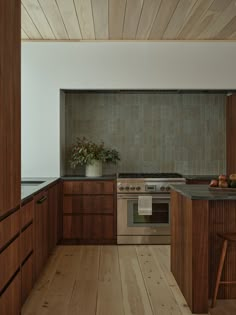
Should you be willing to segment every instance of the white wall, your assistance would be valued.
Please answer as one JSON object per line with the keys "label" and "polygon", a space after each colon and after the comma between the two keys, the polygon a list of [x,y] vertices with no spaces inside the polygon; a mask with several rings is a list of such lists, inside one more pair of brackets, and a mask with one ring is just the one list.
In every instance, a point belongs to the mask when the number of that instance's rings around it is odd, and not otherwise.
{"label": "white wall", "polygon": [[60,170],[59,137],[60,120],[59,113],[60,89],[236,89],[236,42],[207,43],[199,42],[109,42],[56,43],[48,42],[23,42],[22,47],[22,176],[59,176]]}

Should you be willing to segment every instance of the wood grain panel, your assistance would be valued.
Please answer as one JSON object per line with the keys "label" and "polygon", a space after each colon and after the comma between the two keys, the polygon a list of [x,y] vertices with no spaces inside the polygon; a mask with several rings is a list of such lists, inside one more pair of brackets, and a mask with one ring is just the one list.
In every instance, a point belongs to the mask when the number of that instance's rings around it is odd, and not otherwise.
{"label": "wood grain panel", "polygon": [[219,16],[223,10],[227,7],[231,0],[222,1],[216,0],[214,0],[205,12],[204,12],[196,23],[194,28],[190,31],[187,37],[188,38],[194,37],[195,38],[199,38],[200,34],[210,27]]}
{"label": "wood grain panel", "polygon": [[21,269],[21,305],[23,305],[27,298],[33,286],[33,255],[31,255],[24,264]]}
{"label": "wood grain panel", "polygon": [[77,14],[79,21],[81,31],[83,40],[84,39],[95,39],[94,26],[92,9],[91,4],[91,0],[74,0],[75,5]]}
{"label": "wood grain panel", "polygon": [[[209,264],[209,297],[212,297],[213,289],[215,284],[217,269],[219,261],[221,251],[222,243],[222,239],[217,236],[217,233],[236,232],[236,201],[231,200],[231,201],[210,201],[209,224],[209,255],[210,259]],[[224,267],[222,275],[222,280],[231,281],[236,279],[236,250],[235,246],[229,246],[227,253]],[[227,298],[236,299],[236,287],[233,285],[220,285],[218,295],[218,299],[223,298]]]}
{"label": "wood grain panel", "polygon": [[66,28],[67,33],[69,37],[69,39],[81,39],[81,33],[79,23],[76,12],[73,0],[66,0],[68,1],[62,0],[57,0],[57,2],[62,18]]}
{"label": "wood grain panel", "polygon": [[58,222],[58,218],[59,214],[60,216],[63,214],[59,213],[60,208],[59,191],[59,187],[57,183],[56,185],[55,185],[48,189],[48,222],[49,226],[48,235],[48,249],[49,253],[51,253],[57,243],[57,234]]}
{"label": "wood grain panel", "polygon": [[0,298],[0,314],[9,315],[17,315],[20,313],[21,299],[21,293],[20,295],[21,289],[21,280],[20,273],[18,273],[13,280],[6,290]]}
{"label": "wood grain panel", "polygon": [[37,28],[44,39],[55,39],[55,35],[54,35],[49,23],[38,1],[36,0],[20,0],[27,11],[36,27]]}
{"label": "wood grain panel", "polygon": [[19,257],[20,249],[20,244],[19,237],[7,247],[0,255],[0,292],[3,287],[4,287],[20,266],[20,261]]}
{"label": "wood grain panel", "polygon": [[21,229],[23,228],[31,222],[33,221],[34,211],[34,201],[32,200],[22,206],[20,211],[21,213],[20,218],[21,216]]}
{"label": "wood grain panel", "polygon": [[0,145],[1,149],[0,162],[0,218],[9,211],[16,208],[20,205],[21,192],[20,183],[21,178],[20,155],[20,101],[21,97],[20,80],[20,70],[21,60],[20,55],[21,47],[20,36],[21,38],[20,25],[21,16],[20,11],[20,0],[13,0],[11,1],[0,1],[0,8],[0,67],[1,71],[0,80]]}
{"label": "wood grain panel", "polygon": [[29,254],[33,249],[33,225],[31,224],[27,229],[22,232],[20,236],[20,242],[21,246],[20,248],[21,264],[24,260]]}
{"label": "wood grain panel", "polygon": [[92,5],[94,24],[95,34],[95,38],[98,39],[107,39],[109,38],[108,19],[108,0],[92,0]]}
{"label": "wood grain panel", "polygon": [[210,21],[210,25],[209,23],[206,28],[202,30],[198,37],[200,39],[207,39],[214,38],[215,34],[221,30],[230,22],[232,18],[234,18],[236,14],[236,10],[235,1],[229,0],[224,0],[223,2],[221,1],[215,1],[209,9],[210,11],[213,6],[213,16]]}
{"label": "wood grain panel", "polygon": [[68,196],[64,196],[63,201],[63,212],[66,213],[71,213],[92,214],[113,214],[114,202],[114,200],[113,195],[98,196],[96,195],[94,196],[73,196],[75,197]]}
{"label": "wood grain panel", "polygon": [[126,0],[109,0],[109,39],[116,39],[114,40],[122,39],[123,32],[123,28],[125,13],[126,4]]}
{"label": "wood grain panel", "polygon": [[81,239],[83,234],[82,226],[83,228],[83,220],[82,216],[63,216],[63,239]]}
{"label": "wood grain panel", "polygon": [[194,5],[196,4],[197,0],[180,0],[173,15],[172,16],[170,21],[163,35],[163,39],[172,39],[176,38],[180,30],[185,23]]}
{"label": "wood grain panel", "polygon": [[115,238],[114,234],[114,230],[113,226],[114,222],[113,220],[113,216],[107,215],[95,215],[97,216],[91,215],[86,215],[84,216],[83,217],[83,228],[82,226],[83,234],[83,239],[88,240],[111,240]]}
{"label": "wood grain panel", "polygon": [[142,9],[143,5],[143,0],[127,0],[126,7],[124,22],[123,35],[123,39],[134,39],[136,36],[136,34],[139,22]]}
{"label": "wood grain panel", "polygon": [[236,131],[236,94],[227,97],[226,112],[226,166],[227,174],[235,174],[236,172],[236,149],[235,145]]}
{"label": "wood grain panel", "polygon": [[63,193],[66,194],[113,194],[114,190],[114,181],[64,181],[63,186]]}
{"label": "wood grain panel", "polygon": [[215,0],[198,0],[192,9],[187,18],[187,20],[182,27],[182,28],[177,37],[179,39],[195,38],[191,35],[194,30],[196,30],[196,26],[199,21],[200,17],[205,14],[205,13],[213,2]]}
{"label": "wood grain panel", "polygon": [[20,212],[18,209],[16,212],[9,216],[7,218],[0,222],[0,249],[5,245],[12,239],[20,232]]}
{"label": "wood grain panel", "polygon": [[22,26],[21,33],[21,38],[25,38],[23,37],[22,36],[22,32],[26,32],[25,33],[27,37],[26,38],[41,39],[42,39],[42,37],[40,33],[33,22],[28,13],[23,5],[21,5],[21,22],[22,20],[21,28]]}
{"label": "wood grain panel", "polygon": [[151,30],[149,37],[149,39],[160,39],[162,38],[165,31],[176,8],[178,4],[179,0],[173,0],[171,1],[162,1]]}
{"label": "wood grain panel", "polygon": [[68,39],[68,35],[58,7],[56,0],[50,0],[52,1],[44,0],[38,0],[39,3],[41,7],[54,34],[57,39]]}
{"label": "wood grain panel", "polygon": [[160,6],[161,2],[161,0],[144,0],[143,6],[137,31],[136,38],[137,39],[148,39],[154,21]]}

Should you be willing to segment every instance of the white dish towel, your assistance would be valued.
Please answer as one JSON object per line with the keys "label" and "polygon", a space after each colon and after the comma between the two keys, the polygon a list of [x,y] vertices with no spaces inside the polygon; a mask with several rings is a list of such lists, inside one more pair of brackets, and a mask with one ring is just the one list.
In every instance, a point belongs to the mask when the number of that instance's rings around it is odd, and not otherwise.
{"label": "white dish towel", "polygon": [[152,215],[152,196],[138,196],[138,214],[141,215]]}

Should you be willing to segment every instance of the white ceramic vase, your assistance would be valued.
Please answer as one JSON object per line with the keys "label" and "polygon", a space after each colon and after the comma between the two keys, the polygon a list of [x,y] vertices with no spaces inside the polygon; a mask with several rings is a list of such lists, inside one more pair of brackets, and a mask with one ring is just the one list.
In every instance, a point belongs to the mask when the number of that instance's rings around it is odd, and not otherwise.
{"label": "white ceramic vase", "polygon": [[102,161],[97,160],[93,160],[92,159],[91,164],[87,164],[86,166],[85,173],[86,177],[97,177],[102,176]]}

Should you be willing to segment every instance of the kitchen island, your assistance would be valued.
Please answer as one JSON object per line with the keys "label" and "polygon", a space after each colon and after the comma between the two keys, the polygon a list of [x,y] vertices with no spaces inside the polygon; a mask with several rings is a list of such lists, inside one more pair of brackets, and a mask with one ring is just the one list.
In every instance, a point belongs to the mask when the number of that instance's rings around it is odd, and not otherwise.
{"label": "kitchen island", "polygon": [[[236,191],[219,190],[215,191],[209,190],[208,185],[172,185],[171,200],[171,270],[190,308],[193,313],[208,313],[209,298],[211,299],[215,282],[222,242],[217,233],[236,231]],[[225,265],[222,275],[223,280],[236,279],[236,249],[229,247]],[[218,298],[236,298],[236,285],[224,285],[219,288]]]}

